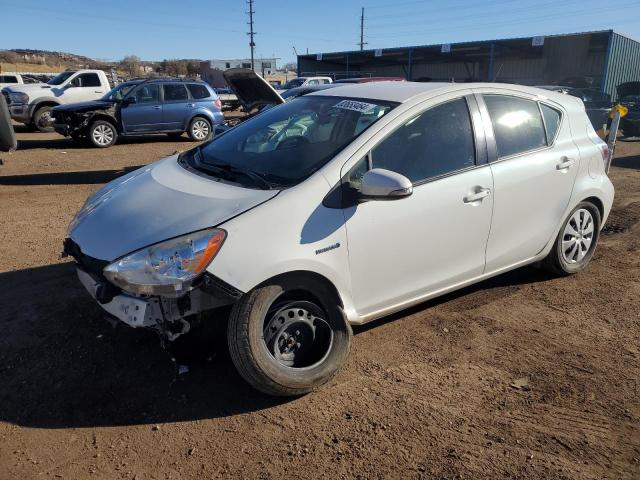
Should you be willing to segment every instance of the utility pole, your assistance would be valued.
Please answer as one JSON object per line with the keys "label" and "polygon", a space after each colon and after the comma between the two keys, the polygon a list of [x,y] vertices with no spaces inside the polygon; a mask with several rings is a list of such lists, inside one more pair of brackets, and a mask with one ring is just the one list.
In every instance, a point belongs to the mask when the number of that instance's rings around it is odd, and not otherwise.
{"label": "utility pole", "polygon": [[364,8],[363,6],[361,11],[360,28],[360,40],[359,44],[360,46],[360,50],[362,51],[365,44],[366,46],[367,42],[364,42]]}
{"label": "utility pole", "polygon": [[248,23],[250,27],[250,31],[247,33],[250,37],[251,59],[251,69],[254,70],[254,50],[256,45],[254,41],[254,37],[255,33],[253,28],[254,24],[253,19],[253,15],[255,12],[253,9],[253,4],[254,0],[247,0],[249,7],[249,11],[247,12],[249,15],[249,21]]}

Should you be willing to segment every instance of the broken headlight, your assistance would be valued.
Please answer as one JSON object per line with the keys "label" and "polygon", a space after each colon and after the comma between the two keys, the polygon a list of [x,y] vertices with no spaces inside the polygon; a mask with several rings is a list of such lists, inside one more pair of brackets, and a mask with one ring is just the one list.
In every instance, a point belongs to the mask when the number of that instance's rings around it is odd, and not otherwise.
{"label": "broken headlight", "polygon": [[130,254],[112,263],[103,269],[103,273],[108,280],[126,291],[141,295],[151,295],[180,296],[190,288],[193,282],[208,266],[220,249],[226,237],[226,231],[214,228],[196,232],[159,243]]}

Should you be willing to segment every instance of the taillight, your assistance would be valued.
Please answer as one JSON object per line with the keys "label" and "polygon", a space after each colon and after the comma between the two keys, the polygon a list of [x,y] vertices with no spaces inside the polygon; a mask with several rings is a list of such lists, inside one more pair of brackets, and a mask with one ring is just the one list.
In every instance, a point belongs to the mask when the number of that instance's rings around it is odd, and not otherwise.
{"label": "taillight", "polygon": [[216,108],[221,109],[222,107],[222,103],[220,99],[216,99],[213,103]]}

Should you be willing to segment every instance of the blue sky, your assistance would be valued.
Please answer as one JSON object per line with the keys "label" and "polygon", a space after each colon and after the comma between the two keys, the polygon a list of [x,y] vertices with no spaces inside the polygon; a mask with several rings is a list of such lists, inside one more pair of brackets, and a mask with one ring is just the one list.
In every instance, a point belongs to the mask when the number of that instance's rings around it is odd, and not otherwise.
{"label": "blue sky", "polygon": [[[409,0],[318,0],[289,2],[269,0],[255,0],[256,56],[278,56],[281,63],[294,60],[294,46],[299,53],[358,49],[360,8],[365,6],[365,48],[375,48],[551,34],[612,28],[640,40],[640,0],[631,0],[610,6],[601,0],[438,0],[421,1]],[[27,48],[64,51],[101,59],[117,60],[131,53],[148,60],[160,60],[164,58],[233,58],[249,56],[246,5],[244,0],[113,0],[106,2],[71,0],[0,0],[1,21],[0,32],[0,49]]]}

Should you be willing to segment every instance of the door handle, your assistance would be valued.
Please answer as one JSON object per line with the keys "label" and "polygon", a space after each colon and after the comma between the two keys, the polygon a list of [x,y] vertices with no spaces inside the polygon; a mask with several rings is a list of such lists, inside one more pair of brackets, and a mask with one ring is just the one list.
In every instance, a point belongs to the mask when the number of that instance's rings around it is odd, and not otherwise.
{"label": "door handle", "polygon": [[187,107],[192,108],[196,107],[194,106],[196,105],[192,103],[188,103],[187,106]]}
{"label": "door handle", "polygon": [[94,93],[103,93],[103,91],[97,90],[98,91],[94,91]]}
{"label": "door handle", "polygon": [[575,160],[571,158],[565,157],[561,157],[561,162],[556,165],[557,170],[564,170],[570,168],[575,162]]}
{"label": "door handle", "polygon": [[474,203],[480,201],[491,194],[491,190],[487,188],[481,188],[476,192],[468,195],[463,198],[463,202],[466,203]]}
{"label": "door handle", "polygon": [[160,110],[161,108],[161,106],[158,105],[151,107],[155,110]]}

